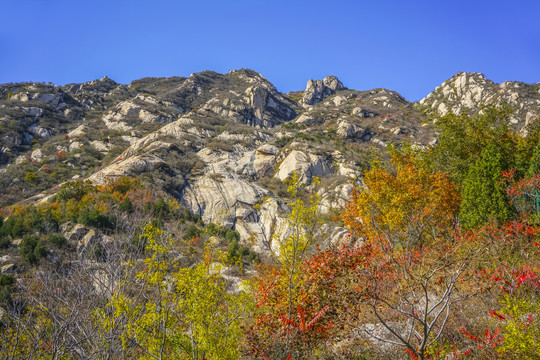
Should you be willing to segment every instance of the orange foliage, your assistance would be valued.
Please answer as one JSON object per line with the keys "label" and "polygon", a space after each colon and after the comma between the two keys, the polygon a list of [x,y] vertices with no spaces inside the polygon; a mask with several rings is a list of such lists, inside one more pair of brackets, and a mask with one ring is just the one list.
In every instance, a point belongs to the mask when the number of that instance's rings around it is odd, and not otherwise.
{"label": "orange foliage", "polygon": [[363,174],[364,187],[354,191],[350,201],[347,205],[342,216],[345,224],[353,234],[368,238],[378,238],[389,232],[400,232],[410,235],[412,227],[416,230],[416,235],[420,237],[436,228],[440,229],[453,226],[460,201],[459,194],[455,186],[444,173],[439,172],[433,173],[415,164],[414,159],[393,155],[391,162],[395,171],[385,170],[380,163],[375,163],[372,169]]}

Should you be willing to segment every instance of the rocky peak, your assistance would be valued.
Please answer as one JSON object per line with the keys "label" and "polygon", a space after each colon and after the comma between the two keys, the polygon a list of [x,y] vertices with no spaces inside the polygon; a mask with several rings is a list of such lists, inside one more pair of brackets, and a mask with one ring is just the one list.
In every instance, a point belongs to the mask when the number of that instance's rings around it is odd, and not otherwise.
{"label": "rocky peak", "polygon": [[334,94],[338,91],[346,89],[336,76],[327,76],[322,80],[314,80],[310,79],[307,84],[302,100],[305,105],[313,105],[323,100],[327,96]]}
{"label": "rocky peak", "polygon": [[102,93],[108,93],[120,85],[114,81],[106,76],[102,77],[104,78],[94,80],[89,82],[86,82],[82,84],[68,84],[64,86],[64,90],[69,93],[75,93],[83,91]]}
{"label": "rocky peak", "polygon": [[505,82],[499,85],[488,79],[482,73],[474,73],[458,72],[425,97],[418,102],[431,117],[443,116],[449,113],[459,114],[465,112],[474,115],[480,112],[483,107],[490,106],[508,105],[512,110],[511,123],[519,128],[527,125],[534,119],[540,117],[540,86],[536,84],[527,84],[520,82]]}

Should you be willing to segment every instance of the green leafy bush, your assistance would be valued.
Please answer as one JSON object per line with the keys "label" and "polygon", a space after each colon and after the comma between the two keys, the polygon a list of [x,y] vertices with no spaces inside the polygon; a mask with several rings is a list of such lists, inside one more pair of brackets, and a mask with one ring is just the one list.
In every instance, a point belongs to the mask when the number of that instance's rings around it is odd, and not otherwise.
{"label": "green leafy bush", "polygon": [[61,186],[61,187],[57,194],[57,201],[66,201],[70,199],[75,199],[76,201],[80,201],[84,195],[95,191],[95,189],[90,182],[76,181],[73,182],[69,182]]}
{"label": "green leafy bush", "polygon": [[80,212],[78,218],[78,222],[84,225],[93,227],[101,229],[114,229],[115,223],[115,219],[102,213],[96,209],[87,209]]}
{"label": "green leafy bush", "polygon": [[197,225],[191,224],[186,230],[183,236],[184,241],[185,240],[188,240],[198,237],[202,234],[202,230],[196,226]]}
{"label": "green leafy bush", "polygon": [[55,245],[60,248],[65,246],[67,244],[67,240],[63,235],[59,234],[53,234],[49,236],[49,242],[53,243]]}
{"label": "green leafy bush", "polygon": [[19,251],[22,258],[28,263],[33,265],[38,263],[40,258],[46,257],[47,251],[45,246],[36,235],[25,235],[22,240]]}

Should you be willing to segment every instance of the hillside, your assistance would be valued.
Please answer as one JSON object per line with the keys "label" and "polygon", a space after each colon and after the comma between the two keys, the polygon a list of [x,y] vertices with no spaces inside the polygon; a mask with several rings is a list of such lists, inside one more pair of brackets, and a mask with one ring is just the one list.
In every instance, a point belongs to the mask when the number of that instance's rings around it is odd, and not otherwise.
{"label": "hillside", "polygon": [[[54,335],[70,358],[93,358],[131,356],[142,356],[137,346],[152,354],[156,345],[133,340],[145,325],[137,312],[153,315],[166,303],[172,313],[185,311],[200,297],[188,289],[197,289],[214,299],[211,307],[226,300],[227,316],[203,318],[218,328],[255,314],[250,333],[237,327],[233,335],[243,339],[230,358],[242,353],[257,358],[284,358],[294,347],[294,357],[343,358],[372,355],[382,359],[395,351],[397,344],[418,358],[428,358],[428,341],[439,339],[447,322],[440,326],[439,316],[455,302],[471,300],[448,326],[454,332],[437,344],[442,352],[459,333],[459,320],[473,327],[471,315],[482,300],[494,307],[500,293],[489,298],[489,276],[475,291],[474,271],[484,269],[497,279],[498,263],[505,255],[521,267],[504,273],[523,276],[534,285],[537,253],[532,243],[540,231],[533,195],[540,171],[540,85],[511,82],[496,84],[477,73],[458,73],[415,104],[394,91],[381,88],[365,90],[348,89],[335,75],[308,81],[305,89],[284,94],[254,70],[243,69],[221,74],[209,70],[186,77],[142,78],[124,86],[106,77],[81,84],[16,83],[0,85],[0,267],[2,271],[0,320],[6,311],[19,312],[6,318],[21,323],[31,305],[44,302],[65,312],[53,319],[53,329],[71,329],[39,333],[37,343]],[[202,331],[196,346],[195,330],[185,328],[185,320],[170,323],[182,340],[174,339],[166,346],[190,349],[222,336]],[[120,303],[138,293],[143,304],[157,304],[122,314],[125,328],[134,325],[129,347],[109,320],[110,308],[125,310],[140,303]],[[520,221],[521,227],[513,229],[524,250],[497,243],[496,232]],[[407,304],[434,305],[423,320],[391,302],[402,295]],[[429,328],[416,346],[408,346],[399,334],[410,324],[409,341],[415,324]],[[369,311],[361,306],[371,304],[388,305],[399,320],[381,320],[375,305]],[[270,307],[270,313],[261,316],[244,287],[248,278],[261,308]],[[1,345],[18,347],[8,340],[16,337],[9,322],[0,327],[11,334]],[[104,351],[99,342],[112,339],[115,345]],[[394,339],[387,345],[372,345],[379,338]],[[537,299],[537,291],[528,291],[521,299]],[[463,353],[470,344],[460,338],[459,348]],[[494,245],[487,250],[481,247],[482,241]],[[442,271],[435,287],[432,277]],[[264,331],[284,336],[277,340]],[[336,357],[321,350],[328,346]],[[421,299],[412,299],[422,287]],[[79,319],[65,326],[66,318]],[[312,325],[318,333],[307,335]],[[35,329],[49,329],[44,322]],[[459,276],[468,280],[463,288]],[[364,319],[354,317],[363,310]]]}

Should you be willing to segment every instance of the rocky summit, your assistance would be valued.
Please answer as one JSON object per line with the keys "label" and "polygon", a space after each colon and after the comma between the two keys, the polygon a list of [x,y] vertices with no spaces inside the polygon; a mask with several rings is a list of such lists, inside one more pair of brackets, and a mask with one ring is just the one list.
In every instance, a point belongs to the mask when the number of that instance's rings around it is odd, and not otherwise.
{"label": "rocky summit", "polygon": [[[483,106],[509,105],[512,110],[511,125],[520,130],[540,115],[540,84],[506,82],[498,85],[476,73],[458,73],[417,103],[410,102],[394,91],[381,88],[361,91],[346,88],[336,76],[328,76],[321,80],[308,80],[305,90],[283,94],[260,74],[243,68],[224,74],[206,71],[185,77],[143,78],[124,86],[106,77],[85,83],[60,86],[41,83],[0,84],[0,207],[21,203],[45,201],[58,191],[58,185],[74,179],[87,179],[97,186],[125,176],[140,177],[174,197],[192,213],[200,215],[205,222],[212,222],[238,231],[244,241],[251,239],[254,250],[264,252],[268,241],[285,223],[282,216],[286,209],[282,197],[286,187],[283,183],[295,172],[302,183],[309,187],[315,178],[322,178],[320,210],[327,215],[344,206],[360,176],[359,170],[375,153],[391,144],[409,143],[420,148],[436,143],[437,136],[432,119],[448,113],[481,113]],[[336,223],[329,231],[329,241],[337,241],[345,231]]]}

